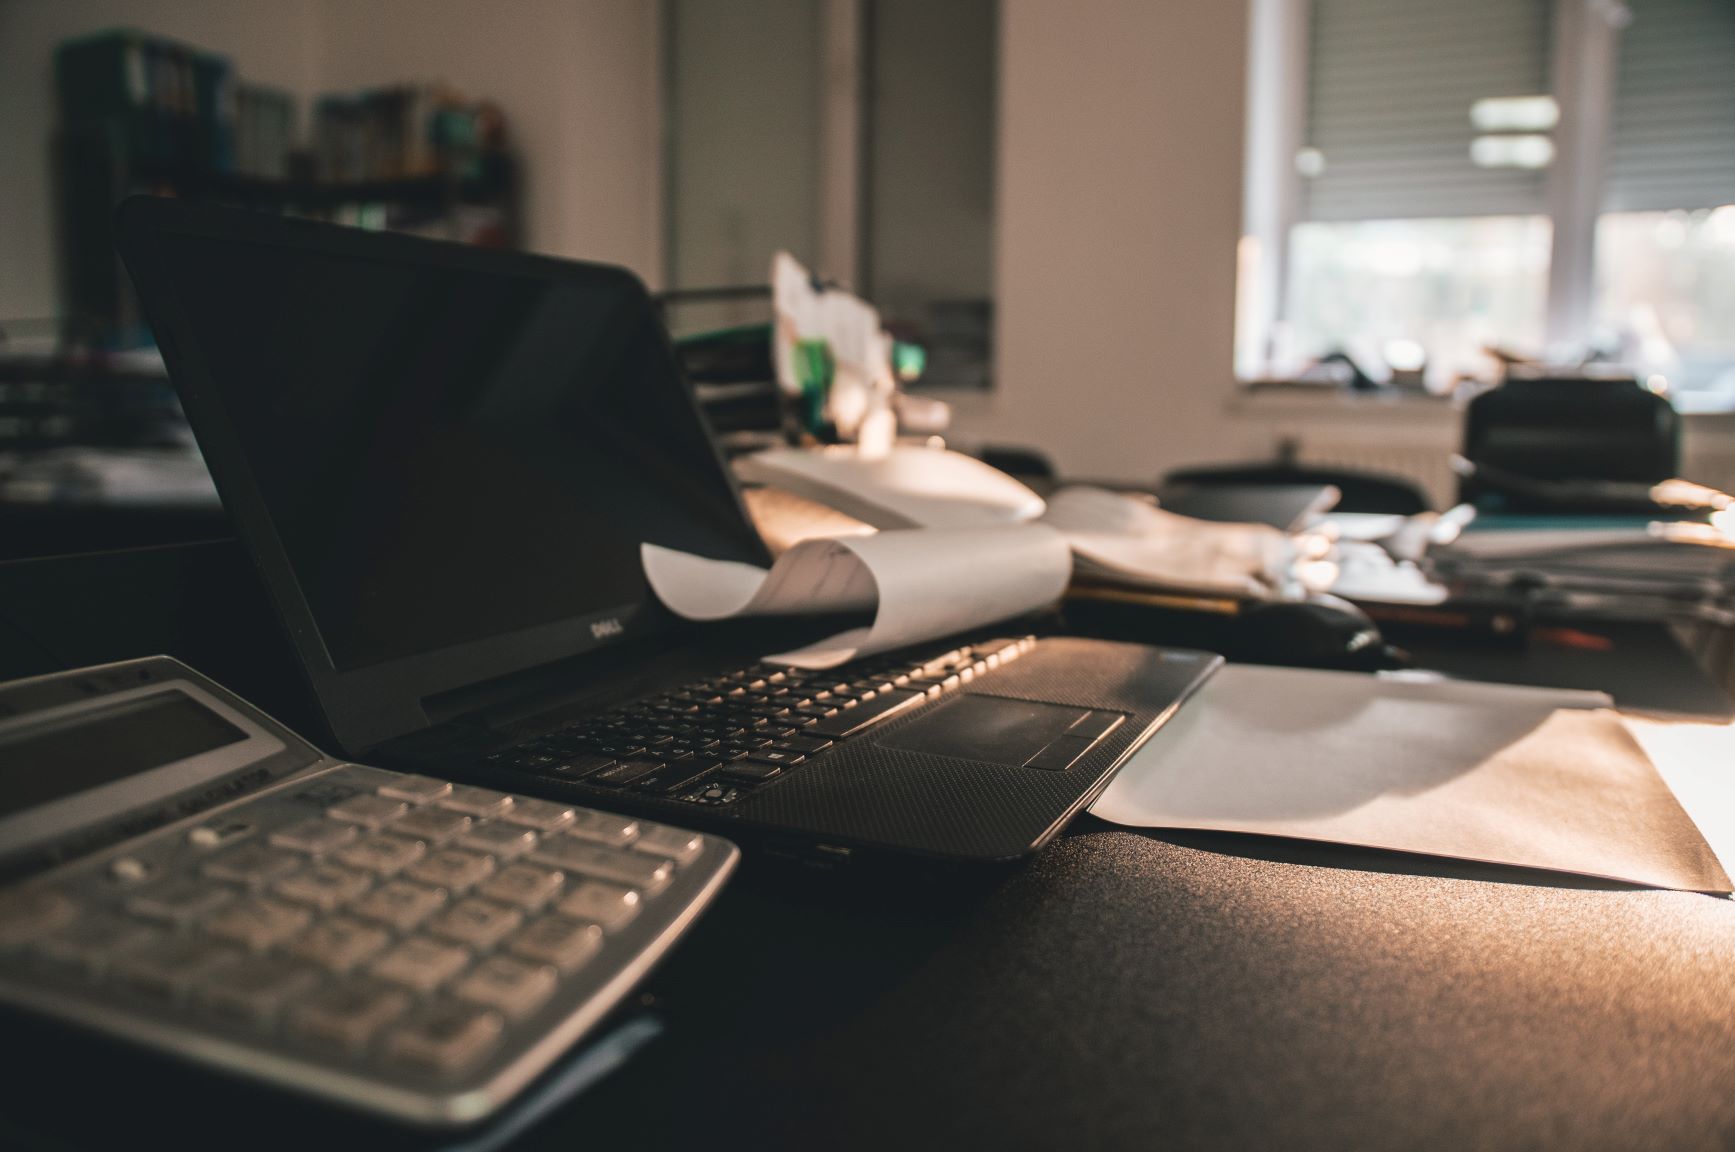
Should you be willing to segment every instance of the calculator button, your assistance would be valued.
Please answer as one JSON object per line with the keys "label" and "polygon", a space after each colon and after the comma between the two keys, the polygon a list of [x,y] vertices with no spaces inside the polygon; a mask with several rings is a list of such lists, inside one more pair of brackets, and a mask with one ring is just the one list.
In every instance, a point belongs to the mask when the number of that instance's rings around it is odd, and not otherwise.
{"label": "calculator button", "polygon": [[426,927],[429,932],[480,951],[490,950],[502,939],[517,929],[523,921],[521,913],[504,905],[478,898],[470,898],[453,905],[435,917]]}
{"label": "calculator button", "polygon": [[384,923],[400,932],[412,929],[444,904],[447,896],[439,889],[425,887],[402,880],[395,880],[382,885],[356,904],[351,910],[357,915]]}
{"label": "calculator button", "polygon": [[447,889],[454,893],[464,892],[491,874],[494,869],[493,859],[488,856],[456,849],[447,849],[432,854],[411,867],[406,874],[422,882]]}
{"label": "calculator button", "polygon": [[537,834],[529,829],[505,823],[487,823],[476,827],[459,839],[459,843],[466,847],[493,854],[504,859],[514,859],[534,847],[538,839]]}
{"label": "calculator button", "polygon": [[393,1032],[385,1042],[386,1053],[393,1061],[445,1073],[457,1072],[474,1064],[494,1049],[500,1041],[504,1026],[498,1013],[450,1003],[437,1007],[408,1025]]}
{"label": "calculator button", "polygon": [[366,873],[332,864],[318,864],[276,883],[274,890],[279,896],[313,905],[323,911],[330,911],[361,896],[372,884],[372,878]]}
{"label": "calculator button", "polygon": [[390,934],[380,927],[347,917],[335,917],[320,922],[306,933],[285,945],[285,952],[337,973],[346,973],[378,953],[390,942]]}
{"label": "calculator button", "polygon": [[508,947],[511,952],[526,959],[553,965],[563,973],[572,973],[589,961],[600,949],[605,934],[597,924],[563,919],[556,917],[546,917],[532,924],[512,940]]}
{"label": "calculator button", "polygon": [[70,898],[55,889],[40,888],[0,893],[0,947],[17,947],[69,923],[77,915],[77,907]]}
{"label": "calculator button", "polygon": [[560,891],[565,879],[562,872],[520,863],[508,866],[494,876],[483,882],[479,890],[483,895],[531,912],[538,910]]}
{"label": "calculator button", "polygon": [[216,910],[233,898],[233,892],[217,886],[187,882],[168,884],[140,894],[127,901],[127,909],[134,914],[147,919],[176,924],[186,924]]}
{"label": "calculator button", "polygon": [[642,905],[641,895],[635,890],[597,881],[584,881],[574,886],[561,901],[559,909],[563,914],[593,923],[608,931],[615,931],[627,924],[637,915]]}
{"label": "calculator button", "polygon": [[331,818],[375,829],[400,818],[409,810],[405,803],[385,796],[362,794],[350,798],[328,808],[326,814]]}
{"label": "calculator button", "polygon": [[110,879],[118,884],[128,886],[140,884],[154,877],[158,871],[153,864],[133,856],[122,856],[111,861],[108,870]]}
{"label": "calculator button", "polygon": [[647,825],[642,828],[639,838],[633,845],[633,850],[666,858],[679,866],[688,864],[700,854],[704,847],[704,838],[698,834],[662,825]]}
{"label": "calculator button", "polygon": [[438,802],[440,807],[480,819],[486,819],[500,816],[512,809],[514,805],[514,798],[504,793],[477,787],[460,785],[453,788],[450,793]]}
{"label": "calculator button", "polygon": [[566,837],[558,837],[545,842],[533,856],[536,861],[562,870],[578,872],[590,877],[612,881],[651,891],[660,890],[672,876],[673,866],[670,862],[654,857],[608,849]]}
{"label": "calculator button", "polygon": [[259,1025],[268,1024],[276,1018],[288,1001],[311,988],[317,981],[316,974],[304,967],[278,957],[250,957],[218,969],[210,975],[197,991],[197,997],[205,1011],[212,1015]]}
{"label": "calculator button", "polygon": [[514,1019],[522,1019],[541,1007],[554,992],[558,981],[554,969],[542,964],[534,964],[496,955],[485,960],[455,986],[453,993],[456,997],[481,1007],[495,1009]]}
{"label": "calculator button", "polygon": [[132,921],[117,918],[85,916],[36,942],[36,952],[51,965],[72,970],[91,978],[100,978],[116,956],[158,938],[159,934]]}
{"label": "calculator button", "polygon": [[393,831],[398,834],[425,840],[431,844],[441,844],[468,831],[474,822],[469,816],[430,807],[415,810],[394,825]]}
{"label": "calculator button", "polygon": [[511,823],[525,826],[545,834],[560,830],[573,821],[574,811],[571,807],[553,802],[533,799],[517,798],[512,808],[502,818]]}
{"label": "calculator button", "polygon": [[259,843],[243,846],[206,862],[202,868],[203,875],[213,879],[234,882],[252,886],[264,884],[294,872],[303,864],[302,858],[289,852],[270,848]]}
{"label": "calculator button", "polygon": [[375,977],[425,993],[431,992],[454,977],[469,964],[471,954],[463,948],[417,936],[403,941],[374,961],[369,970]]}
{"label": "calculator button", "polygon": [[639,821],[594,810],[583,810],[576,813],[574,821],[567,830],[567,835],[611,847],[621,847],[630,843],[639,833]]}
{"label": "calculator button", "polygon": [[114,971],[117,981],[129,989],[158,998],[179,1001],[209,972],[235,957],[234,952],[193,936],[175,936],[138,948],[115,962]]}
{"label": "calculator button", "polygon": [[399,990],[351,984],[338,986],[316,993],[290,1010],[289,1021],[292,1031],[304,1038],[352,1052],[362,1050],[379,1029],[403,1015],[411,1005],[411,999]]}
{"label": "calculator button", "polygon": [[375,834],[362,839],[352,846],[338,853],[337,858],[346,864],[369,871],[381,876],[393,876],[426,854],[426,845],[420,841],[386,834]]}
{"label": "calculator button", "polygon": [[190,830],[186,838],[189,845],[202,850],[209,850],[224,846],[245,838],[257,830],[253,824],[240,821],[227,821],[219,824],[198,826]]}
{"label": "calculator button", "polygon": [[203,924],[208,935],[257,951],[263,951],[298,933],[308,925],[312,917],[306,909],[273,900],[261,899],[247,899],[222,908]]}
{"label": "calculator button", "polygon": [[433,802],[452,793],[452,786],[449,782],[425,776],[404,774],[377,788],[379,795],[420,805]]}
{"label": "calculator button", "polygon": [[321,854],[338,849],[356,840],[359,832],[355,824],[331,819],[315,817],[273,832],[269,836],[270,842],[276,846],[314,854]]}

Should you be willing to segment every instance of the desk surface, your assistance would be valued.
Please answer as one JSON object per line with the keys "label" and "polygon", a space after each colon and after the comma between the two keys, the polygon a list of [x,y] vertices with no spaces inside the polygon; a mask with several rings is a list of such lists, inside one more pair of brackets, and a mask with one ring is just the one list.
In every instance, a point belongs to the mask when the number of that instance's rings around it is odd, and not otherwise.
{"label": "desk surface", "polygon": [[695,1025],[547,1131],[535,1146],[553,1147],[591,1123],[612,1130],[654,1114],[652,1146],[682,1146],[711,1132],[768,1147],[1097,1146],[1208,1148],[1729,1147],[1735,1124],[1735,904],[1707,897],[1594,885],[1536,886],[1508,871],[1423,864],[1397,856],[1225,836],[1148,836],[1090,823],[1023,869],[983,889],[839,893],[828,887],[745,883],[656,983]]}
{"label": "desk surface", "polygon": [[[1735,1135],[1735,902],[1378,852],[1218,834],[1141,834],[1089,819],[1021,868],[919,879],[800,874],[755,859],[645,988],[668,1031],[612,1077],[523,1135],[513,1147],[548,1149],[995,1147],[1730,1149]],[[184,1146],[391,1147],[399,1140],[206,1074],[170,1070],[8,1017],[9,1085],[0,1094],[0,1145],[99,1149],[136,1144],[139,1131],[171,1132]],[[1678,700],[1683,684],[1654,653],[1632,663],[1635,684]],[[1612,665],[1563,653],[1523,663],[1538,680]],[[1513,654],[1468,652],[1457,659],[1502,661],[1499,678],[1514,677]]]}
{"label": "desk surface", "polygon": [[[1532,878],[1510,870],[1247,837],[1132,833],[1088,820],[1036,859],[1013,871],[903,884],[797,874],[754,862],[649,985],[670,1031],[614,1076],[522,1137],[523,1148],[886,1147],[1729,1148],[1735,1125],[1735,903],[1710,897]],[[105,1078],[113,1108],[77,1138],[55,1125],[53,1147],[103,1146],[113,1127],[199,1113],[202,1135],[250,1130],[261,1113],[213,1079],[176,1078],[172,1097],[145,1078]],[[18,1138],[92,1100],[90,1083],[58,1076],[31,1093]]]}

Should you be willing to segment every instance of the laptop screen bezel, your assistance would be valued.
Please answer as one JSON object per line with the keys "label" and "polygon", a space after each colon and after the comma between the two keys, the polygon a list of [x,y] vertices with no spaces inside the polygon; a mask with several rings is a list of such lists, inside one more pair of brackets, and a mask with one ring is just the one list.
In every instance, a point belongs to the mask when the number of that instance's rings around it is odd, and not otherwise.
{"label": "laptop screen bezel", "polygon": [[[255,562],[334,739],[349,755],[430,726],[425,700],[643,637],[669,619],[649,603],[615,607],[347,670],[334,663],[224,404],[222,388],[212,377],[170,273],[174,235],[185,235],[308,249],[335,256],[480,272],[555,279],[575,273],[613,275],[650,310],[655,307],[642,282],[628,269],[367,231],[229,208],[136,196],[117,209],[117,242],[198,443],[235,530]],[[731,527],[746,558],[768,565],[770,557],[752,525],[738,487],[671,348],[667,348],[671,387],[679,388],[705,435],[721,480],[728,487],[739,522]]]}

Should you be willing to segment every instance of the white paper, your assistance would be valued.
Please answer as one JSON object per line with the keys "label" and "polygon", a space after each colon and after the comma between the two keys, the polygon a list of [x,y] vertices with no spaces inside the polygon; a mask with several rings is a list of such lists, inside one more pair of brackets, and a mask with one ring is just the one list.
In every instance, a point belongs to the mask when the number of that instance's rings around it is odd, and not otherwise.
{"label": "white paper", "polygon": [[1408,523],[1408,517],[1398,514],[1328,512],[1320,517],[1313,527],[1326,532],[1338,539],[1351,541],[1377,542],[1393,536]]}
{"label": "white paper", "polygon": [[774,655],[767,659],[810,668],[832,667],[854,658],[993,623],[1051,603],[1062,594],[1070,576],[1070,556],[1060,535],[1038,524],[1003,527],[894,531],[840,539],[814,539],[798,543],[782,555],[769,571],[742,563],[707,559],[648,544],[641,546],[643,564],[654,593],[674,612],[689,619],[712,620],[751,615],[811,615],[872,609],[872,626],[853,629],[796,652]]}
{"label": "white paper", "polygon": [[1379,545],[1343,539],[1334,546],[1333,561],[1337,567],[1336,575],[1329,585],[1329,592],[1357,602],[1430,606],[1444,603],[1450,594],[1446,586],[1434,582],[1421,568],[1411,562],[1395,560]]}
{"label": "white paper", "polygon": [[861,438],[862,447],[883,451],[895,436],[895,418],[889,407],[895,384],[891,363],[891,340],[883,330],[878,310],[861,298],[835,286],[816,289],[811,272],[787,252],[779,251],[773,257],[774,364],[780,388],[787,394],[800,395],[801,383],[795,360],[796,345],[803,340],[823,340],[831,351],[834,371],[826,401],[826,414],[845,439]]}
{"label": "white paper", "polygon": [[817,449],[773,449],[737,460],[734,469],[743,480],[779,487],[827,505],[881,529],[974,527],[1013,524],[1036,519],[1045,509],[1042,498],[1022,483],[980,461],[952,451],[899,445],[880,457],[868,457],[848,447]]}
{"label": "white paper", "polygon": [[1622,720],[1655,765],[1726,870],[1735,869],[1735,724],[1719,724],[1670,719],[1626,716]]}
{"label": "white paper", "polygon": [[1041,521],[1061,531],[1077,558],[1076,571],[1080,576],[1142,587],[1245,598],[1263,598],[1272,595],[1295,557],[1295,545],[1286,534],[1265,525],[1215,523],[1176,515],[1133,497],[1087,485],[1066,488],[1050,497]]}
{"label": "white paper", "polygon": [[1124,766],[1091,811],[1106,820],[1136,826],[1267,834],[1562,871],[1675,889],[1728,893],[1730,879],[1669,788],[1600,694],[1445,681],[1421,682],[1355,674],[1232,665],[1221,670]]}

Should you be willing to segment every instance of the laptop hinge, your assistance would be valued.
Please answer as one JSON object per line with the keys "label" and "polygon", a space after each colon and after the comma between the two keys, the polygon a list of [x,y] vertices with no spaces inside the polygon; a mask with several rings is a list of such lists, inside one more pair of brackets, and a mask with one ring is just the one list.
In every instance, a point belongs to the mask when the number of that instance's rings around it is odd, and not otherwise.
{"label": "laptop hinge", "polygon": [[691,644],[683,637],[666,635],[637,640],[534,667],[422,698],[421,704],[432,725],[479,724],[490,729],[580,701],[640,693],[673,665],[692,663]]}

